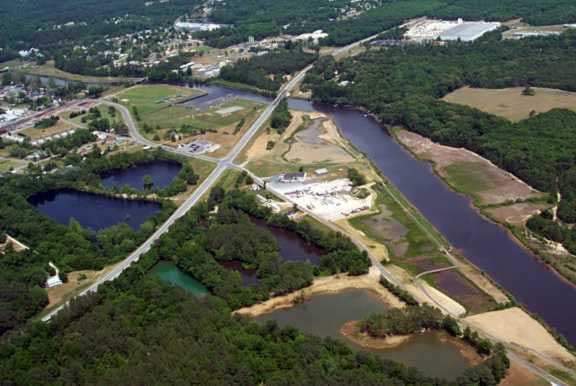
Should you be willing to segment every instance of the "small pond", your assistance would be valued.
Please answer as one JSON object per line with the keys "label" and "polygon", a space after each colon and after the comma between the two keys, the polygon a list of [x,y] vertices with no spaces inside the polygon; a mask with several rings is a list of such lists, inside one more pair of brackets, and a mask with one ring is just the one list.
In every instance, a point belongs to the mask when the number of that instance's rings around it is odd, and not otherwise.
{"label": "small pond", "polygon": [[320,248],[314,245],[307,243],[304,239],[294,232],[281,228],[268,225],[265,220],[251,217],[251,221],[259,228],[268,230],[273,234],[277,241],[281,258],[285,261],[295,261],[302,262],[307,261],[313,264],[319,264],[320,258],[325,252]]}
{"label": "small pond", "polygon": [[183,289],[187,292],[197,297],[205,297],[209,292],[204,285],[179,268],[174,263],[167,261],[160,261],[154,266],[150,272],[152,276],[158,277],[162,281],[174,285]]}
{"label": "small pond", "polygon": [[400,346],[388,349],[367,349],[363,348],[341,335],[340,330],[345,323],[352,320],[359,320],[374,313],[385,311],[389,307],[368,290],[354,289],[332,294],[321,294],[313,295],[308,301],[290,308],[279,309],[257,317],[256,320],[262,322],[274,319],[281,326],[293,326],[305,332],[318,336],[335,338],[354,348],[372,352],[383,358],[393,360],[420,369],[424,374],[450,379],[454,379],[470,366],[469,362],[460,352],[458,347],[442,339],[440,333],[428,333],[415,336]]}
{"label": "small pond", "polygon": [[145,176],[150,176],[154,184],[154,188],[163,189],[169,185],[182,168],[178,162],[166,160],[159,160],[151,162],[140,164],[129,168],[113,170],[107,172],[102,175],[102,183],[105,187],[110,188],[128,186],[132,188],[142,190],[144,187],[144,182],[143,180]]}
{"label": "small pond", "polygon": [[44,215],[61,224],[68,225],[73,217],[84,227],[96,231],[124,222],[136,229],[149,218],[161,210],[161,204],[153,202],[140,200],[130,200],[117,198],[70,189],[62,189],[41,193],[29,197],[28,201]]}

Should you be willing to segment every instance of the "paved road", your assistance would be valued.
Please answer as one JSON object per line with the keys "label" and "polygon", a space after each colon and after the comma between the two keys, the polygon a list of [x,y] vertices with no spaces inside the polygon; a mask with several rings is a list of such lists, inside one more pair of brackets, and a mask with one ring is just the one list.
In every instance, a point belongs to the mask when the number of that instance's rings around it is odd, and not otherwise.
{"label": "paved road", "polygon": [[[128,256],[114,267],[111,271],[101,277],[77,296],[81,296],[97,291],[100,285],[116,278],[133,263],[139,260],[142,255],[149,251],[153,244],[181,217],[203,197],[218,180],[226,169],[231,166],[233,161],[267,121],[275,109],[288,92],[300,82],[312,66],[308,66],[299,73],[281,90],[276,98],[264,111],[232,149],[227,156],[219,160],[204,156],[197,158],[217,160],[217,166],[192,194],[147,240]],[[125,106],[102,99],[102,103],[113,106],[119,110],[133,139],[142,144],[156,147],[160,146],[143,137]],[[42,321],[48,321],[70,302],[66,302],[53,310],[43,317]],[[193,154],[169,147],[162,146],[168,150],[189,156]]]}

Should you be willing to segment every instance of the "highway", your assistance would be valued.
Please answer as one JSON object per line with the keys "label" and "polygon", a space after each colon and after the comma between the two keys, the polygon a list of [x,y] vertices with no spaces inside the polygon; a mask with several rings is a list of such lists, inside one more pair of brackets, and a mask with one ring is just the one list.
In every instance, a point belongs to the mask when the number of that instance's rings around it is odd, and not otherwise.
{"label": "highway", "polygon": [[[76,296],[81,296],[98,290],[99,286],[120,276],[132,263],[137,262],[170,227],[202,198],[213,186],[228,168],[233,168],[246,172],[258,183],[265,186],[267,190],[287,202],[291,202],[290,198],[266,185],[262,179],[241,166],[234,164],[234,161],[269,119],[274,110],[283,98],[289,95],[290,91],[301,81],[312,66],[312,64],[302,70],[283,87],[278,94],[226,156],[220,159],[191,153],[175,148],[157,144],[147,139],[141,134],[128,109],[124,106],[106,99],[100,99],[101,103],[115,107],[121,114],[133,140],[143,145],[153,147],[160,147],[167,151],[194,158],[216,163],[216,167],[191,195],[147,240],[109,272],[98,279],[94,283]],[[390,195],[414,220],[447,255],[454,266],[442,269],[440,271],[457,268],[458,261],[445,247],[445,243],[430,232],[425,225],[421,223],[417,216],[399,200],[385,183],[384,186]],[[544,370],[527,361],[512,351],[508,350],[510,357],[536,374],[551,382],[561,385],[565,384]],[[384,266],[379,260],[370,254],[370,250],[357,241],[353,240],[360,249],[367,251],[372,263],[384,278],[396,285],[403,285]],[[335,224],[319,217],[306,208],[299,205],[299,209],[336,232],[343,232]],[[339,55],[377,36],[375,35],[333,51],[332,55]],[[69,301],[52,310],[41,319],[47,322],[61,310],[68,305]],[[435,300],[416,279],[416,284],[429,299],[450,314],[444,307]],[[455,316],[463,325],[467,323]],[[495,337],[487,336],[497,341]]]}
{"label": "highway", "polygon": [[[219,159],[203,156],[198,156],[167,146],[162,146],[163,149],[187,156],[201,159],[217,161],[216,167],[191,195],[149,238],[127,257],[119,263],[109,272],[99,278],[91,285],[76,296],[82,296],[98,290],[99,286],[120,276],[132,263],[137,262],[142,255],[149,251],[155,242],[181,217],[187,213],[212,187],[222,175],[225,170],[233,165],[233,161],[242,151],[268,120],[282,99],[302,80],[306,73],[313,66],[308,66],[297,74],[293,79],[282,88],[275,99],[268,105],[264,111],[235,145],[225,158]],[[119,110],[128,128],[131,137],[137,142],[149,146],[158,147],[159,145],[147,140],[139,131],[127,108],[122,105],[106,100],[101,100],[102,103],[113,106]],[[67,302],[55,308],[43,317],[42,321],[48,321],[70,303]]]}

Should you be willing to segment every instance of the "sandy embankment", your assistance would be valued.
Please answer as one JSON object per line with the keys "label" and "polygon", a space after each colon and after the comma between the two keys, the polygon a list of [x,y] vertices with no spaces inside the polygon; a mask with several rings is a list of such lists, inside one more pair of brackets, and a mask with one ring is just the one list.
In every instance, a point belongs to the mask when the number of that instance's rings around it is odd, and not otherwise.
{"label": "sandy embankment", "polygon": [[574,363],[576,359],[569,351],[559,344],[545,328],[523,310],[515,307],[503,310],[490,312],[472,316],[465,318],[464,321],[473,327],[500,341],[519,346],[530,351],[536,352],[565,363]]}
{"label": "sandy embankment", "polygon": [[475,193],[479,199],[481,204],[500,204],[516,200],[523,200],[542,196],[544,194],[533,188],[512,174],[499,168],[490,161],[473,152],[466,149],[447,146],[436,143],[418,134],[405,130],[398,130],[395,134],[399,142],[420,158],[430,161],[434,164],[434,170],[444,178],[448,179],[447,167],[457,164],[469,165],[471,172],[479,176],[484,182],[484,186]]}
{"label": "sandy embankment", "polygon": [[298,301],[301,296],[308,298],[314,294],[339,292],[348,289],[366,289],[371,291],[392,307],[397,308],[404,307],[404,303],[395,296],[379,283],[380,276],[378,270],[372,266],[369,273],[365,275],[359,276],[337,275],[328,277],[324,277],[315,279],[312,285],[301,290],[296,291],[287,295],[272,298],[264,302],[236,310],[233,314],[245,315],[254,317],[274,310],[293,306]]}

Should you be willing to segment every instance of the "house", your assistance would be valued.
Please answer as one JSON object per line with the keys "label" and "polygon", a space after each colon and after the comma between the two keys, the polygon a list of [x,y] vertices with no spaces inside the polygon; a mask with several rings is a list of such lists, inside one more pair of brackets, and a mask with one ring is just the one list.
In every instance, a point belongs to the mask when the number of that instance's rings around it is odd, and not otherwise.
{"label": "house", "polygon": [[296,173],[286,173],[284,174],[280,177],[280,181],[284,183],[299,182],[304,182],[306,178],[306,173],[304,172],[298,172]]}
{"label": "house", "polygon": [[13,238],[7,234],[6,234],[3,242],[0,242],[0,253],[4,253],[5,252],[7,248],[12,248],[13,251],[18,252],[19,252],[30,249],[27,246],[17,240],[17,239]]}
{"label": "house", "polygon": [[64,284],[60,278],[59,274],[59,270],[52,262],[48,262],[49,266],[55,271],[54,275],[48,277],[45,284],[46,288],[50,288]]}
{"label": "house", "polygon": [[328,169],[326,168],[322,168],[315,170],[315,174],[318,176],[322,176],[328,174]]}

